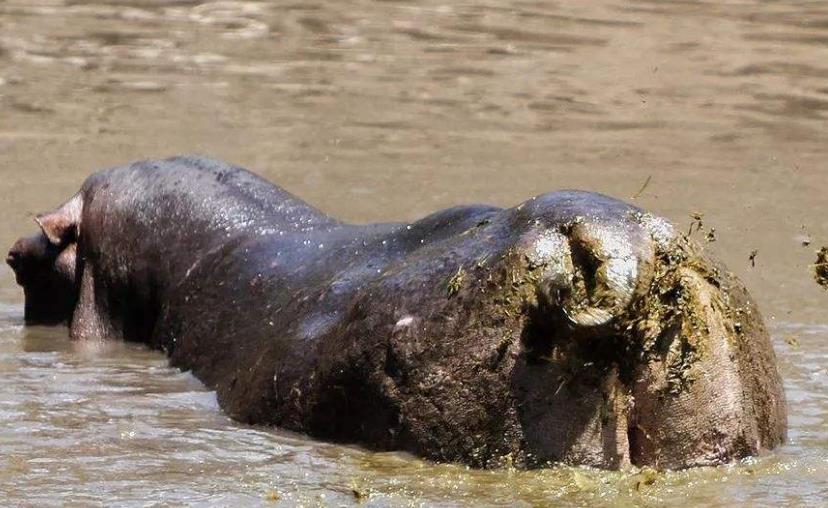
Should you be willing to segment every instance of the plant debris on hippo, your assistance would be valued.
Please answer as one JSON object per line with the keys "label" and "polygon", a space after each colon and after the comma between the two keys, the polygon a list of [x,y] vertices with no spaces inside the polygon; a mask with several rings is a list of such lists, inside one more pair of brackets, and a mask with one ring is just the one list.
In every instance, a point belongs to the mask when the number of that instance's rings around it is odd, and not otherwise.
{"label": "plant debris on hippo", "polygon": [[450,207],[412,223],[353,225],[336,220],[246,170],[202,157],[178,157],[108,169],[89,177],[76,195],[55,211],[37,217],[42,233],[18,240],[7,258],[25,292],[25,315],[28,323],[68,322],[73,339],[118,338],[146,343],[167,353],[173,365],[191,372],[216,392],[222,409],[241,422],[270,424],[330,440],[361,443],[375,449],[404,450],[438,461],[456,461],[479,467],[499,466],[539,467],[558,462],[616,469],[631,465],[669,469],[719,464],[775,447],[786,439],[785,399],[772,347],[761,317],[742,284],[663,219],[612,198],[590,192],[564,191],[540,195],[510,209],[481,206]]}

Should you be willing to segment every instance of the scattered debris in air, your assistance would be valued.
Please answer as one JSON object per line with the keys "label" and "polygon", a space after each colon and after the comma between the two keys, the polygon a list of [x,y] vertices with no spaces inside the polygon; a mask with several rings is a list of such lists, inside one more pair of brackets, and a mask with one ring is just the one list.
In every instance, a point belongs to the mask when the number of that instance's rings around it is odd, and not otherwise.
{"label": "scattered debris in air", "polygon": [[[703,212],[692,212],[689,214],[691,221],[688,232],[683,238],[687,240],[695,233],[701,233],[705,231],[704,216]],[[704,235],[704,240],[708,243],[712,243],[718,240],[716,229],[714,227],[710,227]]]}
{"label": "scattered debris in air", "polygon": [[636,199],[646,190],[650,183],[652,178],[652,175],[648,175],[646,179],[641,187],[636,194],[635,193],[632,197],[633,200]]}
{"label": "scattered debris in air", "polygon": [[749,260],[751,264],[751,267],[755,267],[755,261],[759,251],[757,249],[753,249],[755,250],[752,250],[749,256]]}
{"label": "scattered debris in air", "polygon": [[710,243],[715,242],[717,238],[716,236],[716,232],[715,228],[711,228],[708,232],[705,237],[706,241]]}
{"label": "scattered debris in air", "polygon": [[698,232],[704,229],[703,218],[705,214],[698,212],[693,212],[689,214],[692,220],[687,236],[688,237],[692,235],[694,231],[694,227],[696,228],[695,231]]}
{"label": "scattered debris in air", "polygon": [[799,241],[803,247],[809,246],[812,242],[811,235],[807,230],[804,224],[801,227],[801,233],[795,237]]}

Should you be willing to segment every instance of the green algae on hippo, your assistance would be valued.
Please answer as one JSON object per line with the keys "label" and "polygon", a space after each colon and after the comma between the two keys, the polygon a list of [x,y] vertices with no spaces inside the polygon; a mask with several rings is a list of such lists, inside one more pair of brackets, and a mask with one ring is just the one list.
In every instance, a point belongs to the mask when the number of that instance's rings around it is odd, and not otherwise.
{"label": "green algae on hippo", "polygon": [[482,205],[450,208],[408,224],[350,225],[331,218],[283,190],[238,167],[200,157],[179,157],[104,170],[90,177],[75,196],[57,210],[37,217],[43,232],[17,242],[7,258],[26,294],[26,318],[31,323],[67,321],[75,339],[118,338],[143,342],[165,351],[175,366],[189,371],[217,392],[221,407],[239,421],[275,425],[330,440],[361,443],[375,449],[404,450],[435,460],[489,467],[505,464],[535,468],[559,462],[614,469],[632,465],[674,469],[722,463],[771,449],[784,441],[786,428],[785,399],[771,344],[760,315],[741,283],[660,217],[594,192],[562,191],[542,195],[507,210]]}

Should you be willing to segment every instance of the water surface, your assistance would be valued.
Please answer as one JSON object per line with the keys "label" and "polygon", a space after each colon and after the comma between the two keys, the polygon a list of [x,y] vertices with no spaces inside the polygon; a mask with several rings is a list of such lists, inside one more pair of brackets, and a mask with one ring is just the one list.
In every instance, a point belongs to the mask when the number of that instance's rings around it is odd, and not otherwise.
{"label": "water surface", "polygon": [[0,269],[0,492],[5,505],[172,505],[339,504],[398,505],[554,504],[612,506],[677,504],[770,506],[824,503],[828,493],[828,293],[815,285],[810,272],[816,246],[828,244],[825,198],[828,180],[828,3],[809,1],[621,1],[561,2],[486,0],[474,3],[352,0],[299,2],[154,0],[4,0],[0,8],[0,247],[33,230],[32,216],[71,196],[90,171],[136,159],[196,151],[248,166],[330,213],[352,221],[411,220],[444,206],[475,201],[510,206],[533,195],[563,188],[594,190],[629,200],[687,226],[692,212],[704,213],[705,228],[715,228],[716,241],[708,245],[751,288],[771,328],[790,404],[789,444],[774,454],[730,466],[651,476],[641,472],[611,473],[572,468],[530,472],[479,471],[319,442],[278,430],[241,426],[221,415],[213,395],[187,374],[168,368],[162,355],[131,344],[71,344],[63,329],[22,327],[22,297],[5,265]]}

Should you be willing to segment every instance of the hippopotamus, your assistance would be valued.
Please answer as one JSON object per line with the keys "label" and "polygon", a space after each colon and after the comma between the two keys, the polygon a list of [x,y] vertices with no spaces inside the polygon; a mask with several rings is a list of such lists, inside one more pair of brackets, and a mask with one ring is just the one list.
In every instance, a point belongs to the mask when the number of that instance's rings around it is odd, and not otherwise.
{"label": "hippopotamus", "polygon": [[410,223],[350,224],[333,218],[278,187],[239,167],[202,157],[186,156],[134,163],[93,173],[75,195],[55,210],[37,216],[40,233],[17,241],[7,258],[25,292],[25,318],[30,323],[66,323],[74,340],[118,339],[141,342],[167,353],[173,366],[190,371],[216,393],[221,408],[237,421],[277,426],[325,440],[361,444],[373,449],[406,451],[434,461],[460,462],[475,467],[541,467],[560,463],[614,469],[636,466],[671,469],[720,464],[771,449],[786,440],[785,398],[769,336],[751,296],[730,272],[662,218],[613,198],[591,192],[561,191],[539,195],[509,209],[482,205],[450,207]]}

